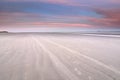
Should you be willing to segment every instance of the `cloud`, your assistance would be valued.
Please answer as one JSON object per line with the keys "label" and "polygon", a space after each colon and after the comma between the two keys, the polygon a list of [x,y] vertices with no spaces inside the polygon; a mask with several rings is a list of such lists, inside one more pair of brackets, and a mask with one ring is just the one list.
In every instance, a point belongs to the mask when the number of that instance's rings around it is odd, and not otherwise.
{"label": "cloud", "polygon": [[74,6],[81,6],[86,7],[84,6],[88,7],[92,7],[90,6],[94,7],[97,6],[95,7],[100,6],[102,7],[103,5],[104,7],[107,6],[111,7],[111,5],[115,5],[113,6],[118,5],[120,4],[120,1],[118,0],[0,0],[3,1],[16,2],[41,2],[55,4],[67,5]]}
{"label": "cloud", "polygon": [[63,27],[67,26],[72,27],[94,27],[99,26],[106,27],[120,27],[120,6],[120,1],[118,0],[80,0],[1,0],[0,3],[0,25],[9,25],[14,26],[12,25],[19,26],[17,25],[26,26],[47,26],[56,26]]}
{"label": "cloud", "polygon": [[88,24],[78,23],[61,23],[49,22],[35,22],[31,24],[39,26],[45,26],[58,27],[92,27],[92,26]]}
{"label": "cloud", "polygon": [[6,12],[0,12],[0,23],[1,27],[3,25],[11,25],[17,23],[31,22],[31,19],[33,19],[37,17],[40,17],[41,15],[34,14],[30,13],[26,13],[16,12],[8,12],[10,13]]}
{"label": "cloud", "polygon": [[39,2],[0,2],[0,12],[19,12],[34,13],[47,14],[52,15],[50,14],[55,15],[79,15],[81,12],[87,10],[85,11],[89,10],[86,8],[82,8],[74,6],[70,6],[66,5],[62,6],[64,5],[59,5],[47,3]]}
{"label": "cloud", "polygon": [[[64,28],[68,28],[66,27],[73,28],[93,28],[93,25],[86,24],[80,23],[64,23],[50,22],[21,22],[17,23],[13,23],[15,24],[12,23],[11,25],[6,25],[6,27],[11,27],[17,26],[23,28],[28,26],[28,28],[31,27],[37,27],[35,28],[39,27],[38,28],[42,27],[46,28],[44,27],[49,28],[55,27]],[[4,26],[4,25],[3,24],[3,26]],[[18,27],[16,27],[16,28],[17,28]]]}
{"label": "cloud", "polygon": [[48,27],[92,27],[92,25],[85,23],[84,23],[80,21],[84,19],[85,20],[88,18],[84,16],[63,16],[65,15],[55,16],[46,15],[38,14],[27,13],[15,12],[8,12],[10,13],[6,12],[0,12],[0,19],[1,17],[0,21],[0,25],[3,26],[22,26],[20,27],[25,26],[36,26],[43,27],[41,26]]}
{"label": "cloud", "polygon": [[76,6],[87,6],[89,5],[82,4],[77,0],[4,0],[2,1],[13,2],[41,2],[55,4],[59,4],[63,5]]}
{"label": "cloud", "polygon": [[102,18],[93,18],[89,19],[90,21],[95,23],[96,25],[100,25],[112,27],[119,27],[120,29],[120,9],[118,8],[116,9],[99,9],[95,10],[96,12],[97,13],[103,16]]}

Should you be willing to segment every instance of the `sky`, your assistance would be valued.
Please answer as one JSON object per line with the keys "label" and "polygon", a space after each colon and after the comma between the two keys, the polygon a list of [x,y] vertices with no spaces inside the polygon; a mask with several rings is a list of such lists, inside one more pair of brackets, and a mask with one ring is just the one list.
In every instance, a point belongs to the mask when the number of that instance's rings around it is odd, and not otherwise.
{"label": "sky", "polygon": [[65,29],[65,31],[81,29],[120,29],[120,0],[0,0],[0,30],[16,31],[25,31],[23,32],[32,31],[50,31],[54,30],[56,31],[62,29],[62,30]]}

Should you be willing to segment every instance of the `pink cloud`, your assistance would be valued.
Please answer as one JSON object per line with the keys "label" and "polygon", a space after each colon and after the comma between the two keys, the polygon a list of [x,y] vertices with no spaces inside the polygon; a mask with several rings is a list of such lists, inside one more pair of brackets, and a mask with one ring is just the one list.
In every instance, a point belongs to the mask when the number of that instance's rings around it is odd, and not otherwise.
{"label": "pink cloud", "polygon": [[[17,25],[22,25],[20,26],[24,25],[43,26],[57,26],[61,27],[65,26],[70,27],[68,26],[73,27],[90,27],[90,25],[83,23],[85,24],[80,23],[80,20],[87,20],[88,18],[89,17],[81,16],[63,16],[65,15],[61,16],[63,15],[59,16],[45,16],[40,14],[24,13],[12,12],[14,13],[10,12],[8,13],[4,12],[0,12],[0,19],[1,17],[0,22],[0,24],[3,25],[12,25],[10,26]],[[44,16],[45,18],[47,20],[44,20]]]}
{"label": "pink cloud", "polygon": [[[8,13],[6,12],[0,12],[0,23],[1,27],[3,25],[13,25],[17,23],[21,23],[24,22],[25,17],[28,17],[32,18],[40,16],[41,15],[38,15],[30,13],[28,14],[29,13],[24,13],[12,12],[14,13],[10,12]],[[21,20],[21,18],[22,18],[22,19]]]}
{"label": "pink cloud", "polygon": [[100,25],[109,26],[120,27],[120,9],[111,9],[103,10],[105,9],[100,9],[95,11],[99,14],[104,16],[102,17],[104,18],[93,18],[89,19],[90,21],[95,23],[96,25]]}
{"label": "pink cloud", "polygon": [[94,26],[92,25],[79,23],[62,23],[48,22],[16,22],[14,23],[9,24],[11,23],[7,24],[9,25],[3,25],[6,26],[21,26],[22,27],[27,26],[32,27],[30,26],[34,27],[32,26],[36,27],[34,26],[43,27],[77,27],[86,28],[90,28]]}
{"label": "pink cloud", "polygon": [[41,26],[45,26],[58,27],[92,27],[92,25],[79,23],[61,23],[49,22],[35,22],[31,24],[34,25]]}

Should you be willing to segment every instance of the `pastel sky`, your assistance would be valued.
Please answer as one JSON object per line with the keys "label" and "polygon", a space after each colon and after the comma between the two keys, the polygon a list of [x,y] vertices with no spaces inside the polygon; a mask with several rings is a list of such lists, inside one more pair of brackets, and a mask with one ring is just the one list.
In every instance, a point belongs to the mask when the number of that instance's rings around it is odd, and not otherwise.
{"label": "pastel sky", "polygon": [[86,28],[90,29],[97,28],[116,29],[120,29],[120,0],[0,0],[0,30],[16,30],[25,31],[35,29],[39,31],[38,29],[43,28],[49,28],[53,29],[54,28],[65,28],[69,29],[78,28]]}

